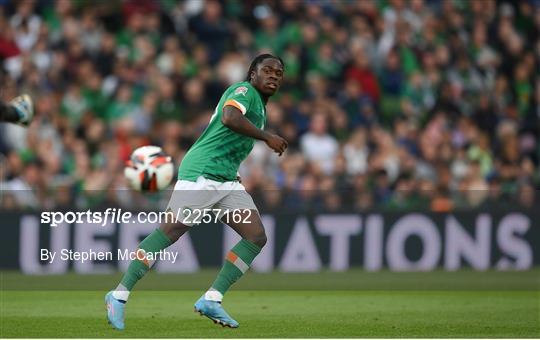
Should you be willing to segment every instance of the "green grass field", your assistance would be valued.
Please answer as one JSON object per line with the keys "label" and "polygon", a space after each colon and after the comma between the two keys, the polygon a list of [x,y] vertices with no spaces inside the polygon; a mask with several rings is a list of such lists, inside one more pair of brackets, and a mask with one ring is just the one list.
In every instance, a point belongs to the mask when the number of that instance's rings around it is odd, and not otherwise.
{"label": "green grass field", "polygon": [[419,273],[369,273],[354,271],[344,273],[294,274],[249,274],[227,295],[224,306],[241,324],[239,329],[222,328],[193,312],[193,304],[213,277],[216,270],[184,275],[152,273],[142,281],[131,297],[127,308],[126,331],[113,331],[105,321],[104,292],[116,283],[119,275],[99,275],[25,276],[15,273],[1,273],[1,337],[96,337],[197,338],[218,337],[222,338],[239,337],[259,338],[264,337],[459,337],[540,338],[540,269],[526,272],[474,272],[470,271]]}

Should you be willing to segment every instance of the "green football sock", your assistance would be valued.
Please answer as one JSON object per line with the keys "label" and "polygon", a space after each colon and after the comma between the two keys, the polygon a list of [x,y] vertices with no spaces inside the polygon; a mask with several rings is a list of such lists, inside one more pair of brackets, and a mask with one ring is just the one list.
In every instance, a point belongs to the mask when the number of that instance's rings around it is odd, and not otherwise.
{"label": "green football sock", "polygon": [[[147,272],[153,264],[145,259],[135,259],[130,264],[120,283],[122,285],[129,291],[131,291],[135,285]],[[158,252],[168,247],[173,242],[164,234],[162,230],[158,228],[145,238],[140,244],[137,251],[138,256],[142,256],[144,253],[138,250],[144,250],[145,253],[150,253]]]}
{"label": "green football sock", "polygon": [[222,268],[212,286],[212,288],[224,295],[227,290],[246,272],[254,259],[260,253],[261,248],[255,244],[245,239],[241,239],[227,254],[225,263],[223,264]]}

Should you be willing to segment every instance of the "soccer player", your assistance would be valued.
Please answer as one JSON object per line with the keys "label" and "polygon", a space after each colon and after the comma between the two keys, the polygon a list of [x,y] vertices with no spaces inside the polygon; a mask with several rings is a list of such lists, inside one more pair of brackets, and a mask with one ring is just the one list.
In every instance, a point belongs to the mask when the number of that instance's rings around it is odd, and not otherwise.
{"label": "soccer player", "polygon": [[153,264],[144,254],[154,253],[166,248],[176,241],[197,222],[192,219],[206,209],[216,209],[219,218],[239,234],[242,238],[230,251],[217,277],[205,294],[195,303],[195,311],[221,325],[235,328],[239,326],[238,322],[230,317],[221,304],[224,295],[228,290],[247,270],[266,242],[266,235],[257,209],[251,197],[239,181],[238,174],[239,165],[250,153],[256,140],[264,141],[272,150],[280,155],[285,151],[289,144],[280,136],[264,131],[267,101],[279,88],[283,78],[284,64],[281,59],[269,54],[263,54],[256,57],[250,65],[246,80],[232,85],[223,94],[206,129],[186,154],[179,168],[178,178],[167,209],[176,215],[179,211],[182,220],[163,224],[141,242],[137,251],[144,255],[130,263],[129,267],[116,289],[108,293],[105,298],[109,323],[116,329],[124,329],[124,309],[130,293],[137,281],[143,277]]}
{"label": "soccer player", "polygon": [[30,96],[25,94],[17,97],[12,100],[8,103],[0,102],[0,122],[6,122],[15,123],[24,126],[28,126],[32,119],[34,115],[33,106],[32,100]]}

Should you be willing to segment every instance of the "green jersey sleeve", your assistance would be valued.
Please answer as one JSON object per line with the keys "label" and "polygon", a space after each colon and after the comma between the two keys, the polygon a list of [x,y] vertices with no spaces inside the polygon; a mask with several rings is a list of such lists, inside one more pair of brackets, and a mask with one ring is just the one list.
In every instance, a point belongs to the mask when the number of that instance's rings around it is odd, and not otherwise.
{"label": "green jersey sleeve", "polygon": [[245,115],[250,110],[252,101],[253,93],[254,89],[248,87],[242,84],[239,85],[239,86],[232,90],[226,98],[224,105],[223,103],[223,108],[226,106],[232,106],[238,109]]}
{"label": "green jersey sleeve", "polygon": [[254,147],[255,139],[235,132],[224,125],[221,120],[224,107],[228,105],[235,107],[242,112],[247,119],[259,129],[263,129],[266,121],[266,112],[264,103],[260,94],[249,82],[241,82],[230,86],[221,97],[206,129],[185,155],[179,168],[178,178],[195,182],[199,176],[222,182],[237,180],[237,175],[240,164],[248,155]]}

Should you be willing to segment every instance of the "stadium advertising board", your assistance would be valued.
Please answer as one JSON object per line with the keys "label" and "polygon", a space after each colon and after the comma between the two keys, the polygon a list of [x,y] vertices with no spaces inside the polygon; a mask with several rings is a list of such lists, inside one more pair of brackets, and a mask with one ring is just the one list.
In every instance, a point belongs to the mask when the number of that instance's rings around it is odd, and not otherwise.
{"label": "stadium advertising board", "polygon": [[[252,266],[255,271],[313,272],[325,269],[343,271],[354,266],[371,271],[386,269],[393,271],[428,271],[437,269],[456,270],[469,267],[475,270],[526,270],[540,263],[540,229],[535,224],[539,217],[536,212],[467,212],[451,214],[414,213],[320,214],[262,214],[269,242]],[[55,227],[40,223],[40,215],[31,213],[0,213],[5,230],[0,242],[5,255],[0,260],[1,269],[18,269],[28,274],[64,273],[70,271],[81,273],[94,273],[126,270],[138,243],[156,227],[155,223],[134,223],[109,222],[104,225],[93,223],[62,223]],[[220,266],[227,251],[240,239],[235,232],[220,224],[209,223],[195,227],[159,256],[155,269],[159,272],[197,272],[201,267]]]}

